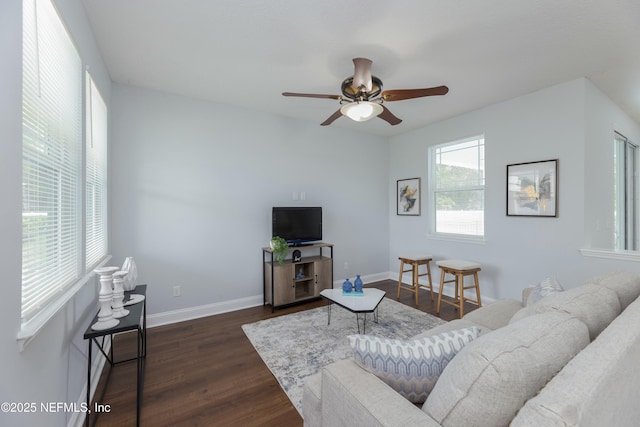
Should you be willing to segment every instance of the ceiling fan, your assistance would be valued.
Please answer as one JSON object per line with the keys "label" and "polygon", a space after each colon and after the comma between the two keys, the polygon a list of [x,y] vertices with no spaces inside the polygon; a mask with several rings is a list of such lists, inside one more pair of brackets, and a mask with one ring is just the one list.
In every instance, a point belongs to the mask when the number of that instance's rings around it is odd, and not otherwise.
{"label": "ceiling fan", "polygon": [[428,96],[445,95],[449,90],[447,86],[418,89],[403,89],[382,91],[383,84],[379,78],[371,74],[372,61],[366,58],[354,58],[354,75],[345,79],[341,86],[342,95],[311,94],[303,93],[282,92],[283,96],[335,99],[339,101],[341,107],[320,125],[324,126],[328,125],[344,114],[355,121],[364,121],[369,120],[376,116],[386,121],[391,125],[397,125],[403,121],[390,112],[382,103],[386,102],[397,101]]}

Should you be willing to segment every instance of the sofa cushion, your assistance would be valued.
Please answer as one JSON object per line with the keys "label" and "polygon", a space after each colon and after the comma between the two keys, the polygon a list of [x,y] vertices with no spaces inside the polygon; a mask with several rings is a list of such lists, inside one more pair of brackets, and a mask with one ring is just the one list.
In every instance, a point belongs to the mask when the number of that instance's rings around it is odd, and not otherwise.
{"label": "sofa cushion", "polygon": [[354,358],[357,364],[374,374],[403,396],[413,403],[423,403],[430,393],[444,368],[463,347],[478,336],[479,330],[475,327],[447,332],[434,336],[408,340],[389,339],[364,335],[353,335],[349,336]]}
{"label": "sofa cushion", "polygon": [[529,306],[536,303],[543,298],[547,296],[564,290],[555,277],[548,277],[543,280],[534,286],[525,303],[525,306]]}
{"label": "sofa cushion", "polygon": [[529,317],[486,334],[465,346],[447,366],[423,406],[424,411],[443,426],[456,426],[477,425],[480,419],[483,426],[507,426],[520,407],[543,387],[545,383],[582,349],[589,344],[589,335],[585,324],[574,317],[562,312],[550,312]]}
{"label": "sofa cushion", "polygon": [[533,305],[525,307],[516,313],[509,322],[513,323],[532,315],[547,312],[559,311],[573,315],[585,323],[588,327],[591,341],[615,319],[621,311],[620,304],[616,293],[604,287],[591,284],[586,284],[565,291],[548,295]]}
{"label": "sofa cushion", "polygon": [[434,336],[440,334],[444,332],[448,332],[460,329],[468,328],[476,326],[479,330],[478,336],[480,336],[491,331],[492,329],[487,328],[465,319],[454,319],[454,320],[444,323],[435,327],[422,332],[412,337],[414,339]]}
{"label": "sofa cushion", "polygon": [[590,283],[605,287],[613,291],[617,294],[622,310],[626,309],[628,305],[640,296],[640,276],[635,273],[627,271],[614,271],[604,275],[596,277],[588,281]]}
{"label": "sofa cushion", "polygon": [[478,308],[470,312],[462,318],[490,330],[495,330],[508,324],[510,320],[516,312],[523,308],[522,304],[518,301],[512,299],[500,300],[495,302]]}
{"label": "sofa cushion", "polygon": [[569,426],[592,427],[614,426],[638,427],[640,418],[640,395],[638,362],[640,358],[640,301],[635,301],[623,312],[589,345],[572,359],[535,397],[529,400],[518,412],[511,425],[513,427],[545,426],[564,427]]}
{"label": "sofa cushion", "polygon": [[318,427],[322,426],[322,422],[321,401],[322,377],[322,373],[320,372],[308,377],[305,381],[303,390],[302,409],[304,416],[303,427]]}

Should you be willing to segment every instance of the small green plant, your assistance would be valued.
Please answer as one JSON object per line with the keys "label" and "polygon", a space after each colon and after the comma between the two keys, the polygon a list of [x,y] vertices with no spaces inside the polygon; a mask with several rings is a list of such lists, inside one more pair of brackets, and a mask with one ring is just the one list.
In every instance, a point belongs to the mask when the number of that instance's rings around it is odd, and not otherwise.
{"label": "small green plant", "polygon": [[286,241],[282,237],[276,236],[271,239],[271,247],[276,261],[281,265],[283,264],[289,250],[289,247]]}

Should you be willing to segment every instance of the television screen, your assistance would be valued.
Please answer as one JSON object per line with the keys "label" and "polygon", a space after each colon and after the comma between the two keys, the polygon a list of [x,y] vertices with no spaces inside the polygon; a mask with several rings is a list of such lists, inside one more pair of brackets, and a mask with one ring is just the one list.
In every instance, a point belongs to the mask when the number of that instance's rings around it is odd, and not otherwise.
{"label": "television screen", "polygon": [[322,207],[273,207],[272,212],[272,237],[278,236],[282,238],[292,245],[296,245],[302,243],[322,240]]}

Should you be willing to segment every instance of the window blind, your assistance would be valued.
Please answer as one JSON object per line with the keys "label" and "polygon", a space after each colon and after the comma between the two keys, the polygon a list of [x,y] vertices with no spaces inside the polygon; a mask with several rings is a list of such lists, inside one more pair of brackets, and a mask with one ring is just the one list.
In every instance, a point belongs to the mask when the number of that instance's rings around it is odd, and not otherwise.
{"label": "window blind", "polygon": [[107,253],[107,146],[108,128],[107,107],[91,76],[87,72],[86,77],[87,86],[86,91],[86,136],[85,150],[86,156],[85,165],[85,190],[86,216],[85,221],[86,233],[85,237],[86,243],[85,266],[88,271],[95,266]]}
{"label": "window blind", "polygon": [[23,202],[22,278],[22,321],[26,322],[36,314],[39,309],[79,278],[81,267],[81,240],[82,124],[82,64],[78,53],[50,0],[24,0],[23,5]]}

